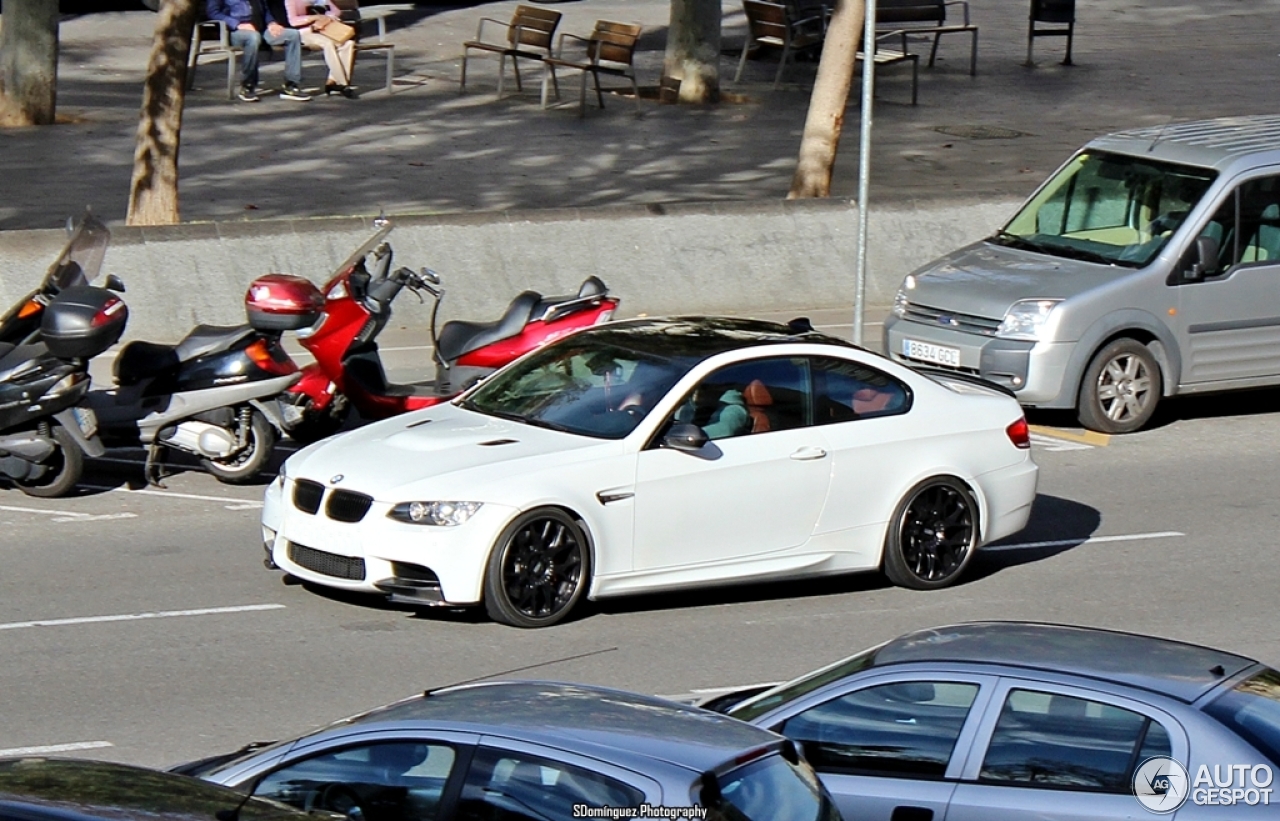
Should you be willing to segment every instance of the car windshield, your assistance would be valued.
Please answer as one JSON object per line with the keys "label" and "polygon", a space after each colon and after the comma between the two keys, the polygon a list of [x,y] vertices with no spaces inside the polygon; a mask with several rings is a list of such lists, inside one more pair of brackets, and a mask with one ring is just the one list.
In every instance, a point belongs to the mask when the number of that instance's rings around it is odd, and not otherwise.
{"label": "car windshield", "polygon": [[803,677],[771,689],[741,703],[728,711],[728,715],[741,720],[750,722],[761,715],[829,684],[871,666],[880,647],[876,647],[813,672]]}
{"label": "car windshield", "polygon": [[1242,682],[1204,708],[1205,712],[1240,735],[1268,758],[1274,764],[1280,767],[1280,672],[1268,669]]}
{"label": "car windshield", "polygon": [[687,362],[588,334],[568,338],[524,358],[490,378],[458,402],[463,407],[486,415],[596,438],[619,439],[628,435],[689,368]]}
{"label": "car windshield", "polygon": [[1057,256],[1131,268],[1146,266],[1160,251],[1203,196],[1216,176],[1213,170],[1165,163],[1143,158],[1087,150],[1077,155],[1038,191],[1008,225],[989,239],[993,243]]}
{"label": "car windshield", "polygon": [[708,796],[705,790],[700,802],[707,810],[707,821],[840,821],[840,815],[810,767],[803,762],[791,763],[780,755],[771,755],[745,765],[717,779],[718,795]]}

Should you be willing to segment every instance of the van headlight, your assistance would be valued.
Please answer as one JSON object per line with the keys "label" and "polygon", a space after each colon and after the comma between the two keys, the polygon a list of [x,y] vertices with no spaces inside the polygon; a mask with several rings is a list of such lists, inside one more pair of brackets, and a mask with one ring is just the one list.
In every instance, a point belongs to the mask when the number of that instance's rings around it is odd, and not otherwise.
{"label": "van headlight", "polygon": [[1037,299],[1016,302],[1009,308],[996,332],[998,338],[1028,341],[1040,341],[1043,330],[1047,324],[1053,310],[1061,300],[1057,299]]}
{"label": "van headlight", "polygon": [[397,504],[388,514],[390,518],[406,523],[439,526],[458,526],[470,519],[483,505],[479,502],[455,501],[416,501]]}

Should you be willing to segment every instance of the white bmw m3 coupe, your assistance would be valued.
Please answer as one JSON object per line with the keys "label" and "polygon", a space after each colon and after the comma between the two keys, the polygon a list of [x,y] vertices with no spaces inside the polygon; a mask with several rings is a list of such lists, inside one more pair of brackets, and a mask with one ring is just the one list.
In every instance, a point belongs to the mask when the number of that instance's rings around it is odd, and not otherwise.
{"label": "white bmw m3 coupe", "polygon": [[492,619],[522,627],[548,626],[564,619],[582,599],[712,585],[882,570],[893,583],[923,590],[955,583],[981,545],[1023,529],[1035,495],[1037,474],[1023,412],[1010,394],[970,376],[917,371],[813,330],[803,319],[784,324],[725,318],[634,319],[585,329],[524,356],[454,401],[374,424],[312,445],[291,457],[267,492],[262,522],[268,564],[307,582],[427,606],[484,605]]}

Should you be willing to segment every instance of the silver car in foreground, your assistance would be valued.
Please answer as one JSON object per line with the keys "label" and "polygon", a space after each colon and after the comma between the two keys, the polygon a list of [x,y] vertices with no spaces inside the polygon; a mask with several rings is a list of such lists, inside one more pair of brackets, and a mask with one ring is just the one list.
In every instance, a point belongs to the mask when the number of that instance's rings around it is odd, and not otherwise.
{"label": "silver car in foreground", "polygon": [[353,821],[566,821],[573,818],[706,818],[715,821],[841,821],[830,798],[789,740],[744,723],[661,699],[584,685],[543,682],[495,682],[436,690],[352,718],[310,735],[174,768],[178,771],[297,807],[343,812]]}
{"label": "silver car in foreground", "polygon": [[729,707],[728,714],[784,734],[798,742],[846,817],[869,821],[1100,821],[1147,818],[1153,811],[1178,820],[1280,818],[1280,784],[1271,783],[1280,759],[1280,673],[1236,654],[1157,638],[1080,627],[1012,622],[986,622],[928,629],[906,635]]}
{"label": "silver car in foreground", "polygon": [[1011,389],[1024,407],[1075,408],[1083,426],[1107,433],[1131,432],[1148,423],[1161,397],[1280,384],[1280,152],[1280,116],[1270,115],[1162,125],[1115,133],[1092,141],[1063,165],[1003,228],[912,273],[904,281],[883,331],[887,352],[898,361],[929,364],[977,375]]}

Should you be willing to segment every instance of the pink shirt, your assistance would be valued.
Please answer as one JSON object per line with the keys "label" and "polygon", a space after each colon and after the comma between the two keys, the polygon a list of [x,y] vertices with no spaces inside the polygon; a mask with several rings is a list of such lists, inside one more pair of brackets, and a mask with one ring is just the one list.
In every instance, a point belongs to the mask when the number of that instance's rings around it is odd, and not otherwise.
{"label": "pink shirt", "polygon": [[311,16],[306,9],[310,6],[326,5],[328,9],[327,15],[336,18],[340,16],[339,10],[333,5],[332,0],[285,0],[286,7],[290,25],[299,28],[305,27],[309,28],[309,20]]}

